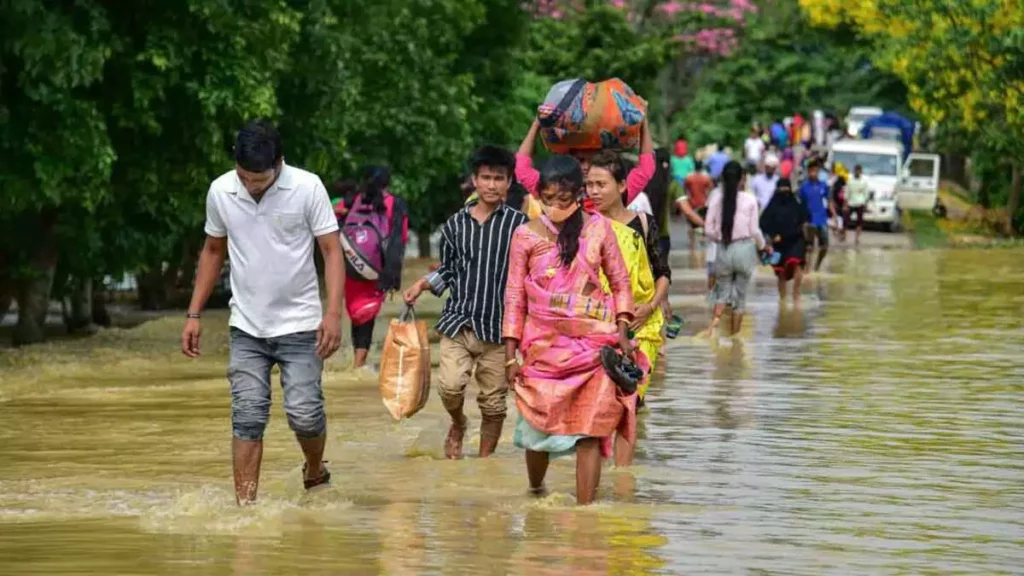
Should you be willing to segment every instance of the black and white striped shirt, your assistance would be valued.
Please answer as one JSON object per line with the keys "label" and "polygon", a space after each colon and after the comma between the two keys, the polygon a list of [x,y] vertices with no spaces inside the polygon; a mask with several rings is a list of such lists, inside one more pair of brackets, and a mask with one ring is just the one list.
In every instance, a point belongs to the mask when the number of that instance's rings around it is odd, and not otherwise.
{"label": "black and white striped shirt", "polygon": [[511,240],[515,229],[529,221],[526,215],[503,204],[482,224],[469,213],[475,203],[462,209],[448,220],[442,228],[440,246],[441,266],[437,271],[450,292],[437,324],[437,332],[454,339],[464,326],[469,325],[479,340],[492,343],[502,343],[501,333]]}

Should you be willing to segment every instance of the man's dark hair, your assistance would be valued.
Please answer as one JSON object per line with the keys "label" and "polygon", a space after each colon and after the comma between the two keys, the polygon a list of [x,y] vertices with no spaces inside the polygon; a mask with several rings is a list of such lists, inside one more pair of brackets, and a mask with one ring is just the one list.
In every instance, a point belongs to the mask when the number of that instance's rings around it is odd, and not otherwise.
{"label": "man's dark hair", "polygon": [[821,169],[822,167],[819,161],[815,160],[809,163],[807,168],[809,172],[812,169]]}
{"label": "man's dark hair", "polygon": [[504,168],[509,179],[512,178],[515,166],[515,157],[510,151],[502,147],[493,145],[484,145],[475,150],[470,159],[470,165],[473,175],[477,175],[481,168],[486,167],[496,170]]}
{"label": "man's dark hair", "polygon": [[695,160],[694,166],[694,170],[695,172],[699,172],[703,170],[704,166],[704,162],[701,160]]}
{"label": "man's dark hair", "polygon": [[239,131],[234,148],[235,161],[241,168],[249,172],[260,173],[271,170],[283,156],[281,135],[269,120],[262,119],[249,122]]}

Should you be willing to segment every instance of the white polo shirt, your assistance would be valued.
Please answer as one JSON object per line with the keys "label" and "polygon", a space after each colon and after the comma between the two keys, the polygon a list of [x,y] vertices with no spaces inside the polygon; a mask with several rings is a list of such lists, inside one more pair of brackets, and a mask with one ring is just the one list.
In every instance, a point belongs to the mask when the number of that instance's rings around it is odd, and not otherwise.
{"label": "white polo shirt", "polygon": [[313,254],[315,237],[338,232],[338,226],[328,194],[319,177],[307,171],[284,165],[277,181],[264,195],[259,203],[255,202],[233,170],[224,174],[212,183],[207,196],[206,234],[213,237],[227,237],[232,295],[230,325],[258,338],[268,338],[316,329],[323,318]]}

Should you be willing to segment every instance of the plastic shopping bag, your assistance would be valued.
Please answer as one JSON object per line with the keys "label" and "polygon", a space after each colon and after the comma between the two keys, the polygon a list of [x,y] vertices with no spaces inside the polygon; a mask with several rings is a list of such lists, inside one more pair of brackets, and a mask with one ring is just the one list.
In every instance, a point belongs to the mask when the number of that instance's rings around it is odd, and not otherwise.
{"label": "plastic shopping bag", "polygon": [[381,360],[379,379],[380,390],[383,402],[390,414],[397,420],[411,417],[425,406],[429,396],[431,359],[426,322],[417,321],[412,307],[406,307],[400,318],[391,320],[388,333],[385,339]]}

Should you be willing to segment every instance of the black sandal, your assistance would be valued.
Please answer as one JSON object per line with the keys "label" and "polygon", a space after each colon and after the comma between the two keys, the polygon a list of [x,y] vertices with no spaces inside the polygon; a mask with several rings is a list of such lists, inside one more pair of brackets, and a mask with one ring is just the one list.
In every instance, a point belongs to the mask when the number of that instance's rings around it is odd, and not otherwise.
{"label": "black sandal", "polygon": [[313,479],[305,479],[305,473],[307,469],[307,465],[304,463],[302,468],[304,488],[307,490],[314,488],[321,485],[329,484],[331,479],[330,471],[326,468],[327,460],[322,463],[323,474],[319,478]]}

